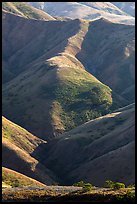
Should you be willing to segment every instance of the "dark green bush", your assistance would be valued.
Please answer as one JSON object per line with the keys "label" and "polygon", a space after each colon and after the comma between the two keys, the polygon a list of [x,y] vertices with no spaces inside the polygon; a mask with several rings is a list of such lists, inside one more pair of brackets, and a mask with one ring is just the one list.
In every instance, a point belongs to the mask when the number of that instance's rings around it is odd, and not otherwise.
{"label": "dark green bush", "polygon": [[113,188],[114,182],[113,182],[110,180],[106,180],[104,184],[104,187],[107,188]]}
{"label": "dark green bush", "polygon": [[83,181],[79,181],[79,182],[73,184],[73,186],[83,187],[85,184]]}
{"label": "dark green bush", "polygon": [[106,180],[104,184],[104,187],[107,188],[115,188],[113,189],[117,190],[121,188],[125,188],[125,184],[123,183],[118,182],[114,182],[110,180]]}
{"label": "dark green bush", "polygon": [[131,184],[127,186],[127,188],[131,188],[135,187],[135,184]]}
{"label": "dark green bush", "polygon": [[117,182],[113,184],[113,188],[116,190],[120,189],[121,188],[125,188],[125,184],[123,183]]}
{"label": "dark green bush", "polygon": [[91,185],[93,184],[87,183],[85,185],[84,183],[83,190],[84,192],[91,191],[93,186]]}

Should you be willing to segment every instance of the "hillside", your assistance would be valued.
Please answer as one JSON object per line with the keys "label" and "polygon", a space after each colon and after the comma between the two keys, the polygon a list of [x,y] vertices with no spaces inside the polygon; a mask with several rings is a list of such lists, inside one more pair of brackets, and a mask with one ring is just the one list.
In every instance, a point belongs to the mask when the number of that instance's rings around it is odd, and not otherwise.
{"label": "hillside", "polygon": [[55,178],[52,172],[50,171],[44,166],[36,159],[35,160],[35,156],[32,156],[32,153],[40,146],[44,145],[46,142],[34,136],[26,130],[15,124],[3,117],[2,120],[2,166],[18,172],[18,173],[22,173],[22,174],[46,184],[50,184],[54,183],[54,178]]}
{"label": "hillside", "polygon": [[128,25],[117,24],[113,24],[103,19],[100,19],[89,24],[88,31],[85,36],[82,43],[80,51],[75,55],[82,63],[87,71],[91,73],[96,77],[102,82],[107,85],[117,94],[121,96],[129,102],[129,103],[134,102],[135,96],[135,88],[134,84],[135,78],[135,31],[134,26]]}
{"label": "hillside", "polygon": [[2,168],[2,187],[7,186],[5,185],[12,187],[17,187],[32,186],[44,187],[45,185],[35,180],[24,175],[10,169],[3,167]]}
{"label": "hillside", "polygon": [[[77,44],[81,41],[83,34],[87,29],[87,22],[83,26],[83,22],[79,20],[65,21],[52,21],[47,22],[28,20],[9,14],[5,15],[4,21],[4,40],[8,37],[11,44],[3,43],[4,57],[6,64],[3,69],[8,71],[12,74],[13,78],[11,81],[6,74],[5,82],[3,86],[3,115],[22,126],[31,132],[43,138],[50,138],[65,130],[71,129],[76,126],[85,122],[90,118],[94,118],[107,112],[112,103],[111,89],[103,84],[92,75],[86,71],[80,61],[74,57],[78,51]],[[15,40],[13,36],[15,31],[19,29],[21,23],[23,25],[21,30],[16,36]],[[14,45],[13,41],[19,39],[20,39],[20,43]],[[11,29],[11,19],[14,23],[14,27]],[[5,36],[7,34],[8,30],[12,30],[9,36]],[[24,33],[24,39],[21,38],[22,32]],[[78,39],[74,41],[75,33]],[[75,42],[71,49],[71,43]],[[79,110],[82,110],[79,117]],[[14,48],[9,50],[10,46]],[[31,37],[31,41],[28,45],[29,41]],[[37,50],[33,48],[37,46]],[[34,31],[32,37],[32,30]],[[66,78],[66,72],[68,75]],[[12,109],[10,108],[12,103]]]}
{"label": "hillside", "polygon": [[43,184],[36,182],[38,181],[49,185],[57,183],[64,185],[71,185],[76,182],[82,180],[86,182],[90,182],[94,185],[98,186],[102,186],[105,181],[109,179],[115,181],[124,182],[126,185],[133,184],[135,180],[135,157],[134,143],[135,137],[135,105],[131,103],[131,105],[118,109],[113,113],[94,119],[70,131],[59,136],[53,140],[48,142],[42,140],[34,136],[24,129],[3,117],[2,120],[2,165],[4,166],[3,171],[3,185],[8,187],[17,185],[22,186],[26,186],[30,185],[35,186],[40,186]]}
{"label": "hillside", "polygon": [[[120,111],[106,115],[90,121],[64,134],[52,141],[45,144],[45,150],[47,154],[45,158],[41,157],[41,160],[51,169],[60,177],[65,184],[72,184],[76,182],[81,180],[92,183],[93,185],[102,186],[105,180],[109,180],[123,182],[128,185],[135,182],[135,148],[134,150],[135,142],[135,115],[134,104]],[[58,159],[58,165],[55,165],[55,163]]]}
{"label": "hillside", "polygon": [[[2,2],[2,184],[3,202],[32,201],[78,201],[82,199],[88,202],[97,201],[107,202],[114,201],[134,201],[135,197],[135,24],[135,18],[133,12],[135,8],[134,2],[128,2],[129,8],[125,2],[71,2]],[[103,184],[108,180],[115,182],[110,188]],[[83,186],[76,185],[80,180]],[[121,184],[117,182],[122,182],[123,187],[119,188]]]}
{"label": "hillside", "polygon": [[[4,13],[3,16],[3,115],[7,117],[14,122],[17,123],[39,137],[46,139],[50,139],[67,130],[69,130],[91,119],[98,117],[124,105],[134,102],[134,26],[115,24],[102,19],[92,22],[77,19],[73,20],[38,21],[22,18],[9,13]],[[117,50],[117,61],[113,57]],[[109,76],[113,67],[113,75]],[[124,69],[126,71],[123,76]],[[100,49],[97,49],[99,45]]]}
{"label": "hillside", "polygon": [[2,2],[2,10],[5,12],[9,12],[16,15],[23,17],[32,19],[47,20],[56,20],[53,17],[43,11],[42,11],[31,6],[23,2]]}
{"label": "hillside", "polygon": [[101,17],[105,18],[111,21],[112,22],[127,24],[135,24],[135,19],[131,16],[121,10],[116,6],[110,2],[27,2],[31,5],[35,7],[43,10],[49,14],[53,16],[66,17],[68,17],[72,19],[80,18],[81,19],[93,20],[97,19]]}
{"label": "hillside", "polygon": [[135,17],[135,2],[112,2],[113,4],[123,11],[130,15]]}

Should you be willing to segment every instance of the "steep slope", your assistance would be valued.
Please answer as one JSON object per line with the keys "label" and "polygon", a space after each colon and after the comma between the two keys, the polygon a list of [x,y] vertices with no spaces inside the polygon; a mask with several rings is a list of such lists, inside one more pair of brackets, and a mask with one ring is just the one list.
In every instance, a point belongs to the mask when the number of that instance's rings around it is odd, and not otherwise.
{"label": "steep slope", "polygon": [[40,2],[40,4],[34,2],[29,2],[29,4],[33,6],[41,9],[53,16],[60,16],[69,17],[73,19],[79,18],[83,19],[94,20],[97,18],[103,17],[113,22],[128,24],[134,24],[135,19],[127,14],[111,3],[109,2]]}
{"label": "steep slope", "polygon": [[42,187],[45,186],[45,185],[31,178],[17,172],[13,170],[3,167],[2,168],[2,185],[3,187],[7,185],[8,186],[13,187],[17,187],[32,186],[38,186]]}
{"label": "steep slope", "polygon": [[[8,38],[11,43],[10,46],[4,40],[3,49],[5,54],[6,68],[13,74],[13,81],[6,78],[7,82],[3,86],[3,114],[13,121],[16,122],[31,132],[43,138],[50,138],[57,135],[59,133],[72,128],[89,120],[107,112],[112,103],[111,90],[86,71],[81,63],[75,57],[87,29],[88,23],[79,20],[57,21],[44,22],[29,20],[7,14],[4,18],[4,39]],[[20,30],[16,36],[15,40],[13,36],[16,30],[19,30],[21,24],[23,24],[21,31]],[[12,41],[20,39],[20,43],[16,44]],[[5,36],[10,29],[10,36]],[[12,20],[14,27],[10,28]],[[24,32],[24,39],[20,38]],[[81,114],[79,115],[80,110]]]}
{"label": "steep slope", "polygon": [[90,7],[96,9],[100,11],[100,10],[103,11],[113,14],[122,15],[126,15],[122,10],[118,9],[118,7],[113,5],[111,2],[79,2],[79,3]]}
{"label": "steep slope", "polygon": [[117,94],[125,98],[129,103],[134,102],[135,94],[134,86],[135,82],[135,27],[130,25],[113,24],[103,19],[100,19],[89,24],[88,31],[85,36],[81,46],[81,50],[77,53],[76,57],[81,61],[86,69],[101,81],[107,85]]}
{"label": "steep slope", "polygon": [[113,4],[123,11],[130,15],[135,17],[135,2],[110,2]]}
{"label": "steep slope", "polygon": [[25,175],[31,178],[33,178],[42,182],[46,184],[49,184],[54,183],[54,179],[55,177],[52,172],[47,169],[46,167],[39,163],[39,161],[35,159],[35,157],[31,156],[34,150],[40,146],[42,149],[42,144],[46,144],[44,143],[46,142],[34,136],[24,129],[3,117],[2,120],[2,165],[7,168],[9,168]]}
{"label": "steep slope", "polygon": [[[3,103],[3,115],[40,137],[49,139],[67,130],[69,130],[91,119],[98,117],[107,113],[111,110],[130,103],[134,101],[134,26],[114,24],[104,19],[100,19],[93,22],[78,19],[72,20],[39,21],[19,17],[5,12],[3,15]],[[109,85],[111,89],[105,85],[103,83]],[[111,74],[113,69],[113,75]]]}
{"label": "steep slope", "polygon": [[[135,142],[135,114],[134,103],[130,106],[124,108],[126,109],[117,110],[117,112],[106,115],[90,121],[62,135],[56,139],[52,142],[45,144],[45,149],[47,153],[45,161],[49,168],[56,172],[64,182],[70,184],[82,180],[86,182],[90,182],[96,185],[102,186],[105,180],[109,179],[115,181],[123,182],[127,184],[135,183],[135,148],[134,150]],[[41,159],[45,162],[43,156]]]}
{"label": "steep slope", "polygon": [[2,2],[2,7],[3,11],[12,13],[26,18],[36,19],[43,20],[56,20],[53,17],[46,13],[27,4],[23,2]]}

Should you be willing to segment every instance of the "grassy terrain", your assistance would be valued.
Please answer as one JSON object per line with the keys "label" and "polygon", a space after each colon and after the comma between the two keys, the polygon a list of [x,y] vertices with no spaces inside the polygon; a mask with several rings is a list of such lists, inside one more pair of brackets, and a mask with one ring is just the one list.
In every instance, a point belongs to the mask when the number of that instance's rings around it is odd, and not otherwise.
{"label": "grassy terrain", "polygon": [[91,202],[95,202],[93,201],[100,202],[135,202],[135,189],[133,188],[128,188],[117,190],[110,189],[106,189],[100,188],[102,189],[94,189],[89,192],[85,192],[81,191],[70,193],[55,193],[54,191],[36,190],[23,190],[15,192],[9,191],[11,190],[3,192],[3,201],[10,201],[15,202],[19,201],[19,202],[23,201],[26,202],[37,201],[44,202],[48,200],[48,202],[58,201],[59,202],[69,201],[70,202],[75,201]]}
{"label": "grassy terrain", "polygon": [[44,12],[29,5],[23,2],[2,2],[2,6],[3,10],[14,14],[19,15],[23,17],[32,19],[47,20],[54,20],[54,18]]}
{"label": "grassy terrain", "polygon": [[[78,180],[82,180],[86,182],[92,182],[96,185],[101,186],[106,178],[116,181],[118,179],[128,185],[129,183],[134,182],[135,166],[135,141],[134,143],[135,135],[135,114],[134,103],[129,107],[110,114],[94,119],[83,124],[59,136],[52,142],[52,141],[45,146],[46,157],[45,164],[61,178],[61,180],[70,185]],[[58,160],[58,165],[53,165],[57,162]]]}
{"label": "grassy terrain", "polygon": [[13,170],[5,168],[6,167],[2,167],[2,186],[3,188],[10,187],[16,187],[31,186],[45,186],[45,185],[33,179],[28,177]]}
{"label": "grassy terrain", "polygon": [[[14,176],[18,177],[20,176],[15,173],[11,173],[11,176],[10,174],[10,170],[3,170],[3,181],[7,184],[12,185],[12,182],[20,186],[21,185],[25,185],[25,176],[27,176],[47,184],[51,184],[55,182],[50,178],[54,175],[50,176],[50,170],[49,170],[38,161],[35,157],[38,157],[39,153],[38,151],[33,157],[32,154],[39,146],[39,145],[43,145],[47,142],[38,138],[30,133],[26,130],[12,122],[3,117],[2,118],[2,153],[3,151],[2,158],[2,164],[3,166],[21,173],[24,175],[24,180],[22,175],[21,177],[21,184],[19,184],[19,177],[18,179],[14,178]],[[29,182],[26,182],[27,186]],[[30,180],[31,181],[29,178],[28,181]],[[16,182],[17,179],[17,184]]]}
{"label": "grassy terrain", "polygon": [[[69,130],[89,120],[93,119],[102,115],[103,114],[107,113],[112,104],[111,89],[103,84],[99,81],[93,76],[84,70],[83,68],[79,67],[74,57],[73,61],[72,62],[68,56],[63,56],[59,57],[55,58],[57,59],[50,60],[59,67],[58,76],[60,80],[56,87],[54,91],[56,101],[53,103],[57,105],[53,107],[52,114],[58,113],[57,114],[59,115],[65,130]],[[64,60],[66,62],[65,67],[63,64]],[[62,108],[57,108],[60,106]],[[71,71],[70,73],[70,69],[71,67]]]}
{"label": "grassy terrain", "polygon": [[[127,43],[128,43],[127,33],[131,31],[130,36],[131,41],[134,36],[133,32],[134,30],[133,26],[113,24],[102,19],[92,22],[80,19],[60,21],[34,21],[6,14],[6,18],[3,18],[4,32],[4,37],[3,44],[5,68],[10,72],[13,78],[11,79],[8,74],[3,85],[3,115],[18,124],[25,128],[33,134],[45,139],[50,139],[60,134],[99,116],[104,115],[128,102],[121,96],[114,97],[115,87],[123,83],[122,77],[118,77],[118,67],[124,63],[125,59],[122,58],[121,45],[124,49],[127,45],[120,39],[124,36]],[[111,53],[111,49],[119,56],[119,61],[115,60]],[[130,56],[127,63],[131,64]],[[133,82],[130,76],[130,86]],[[93,76],[96,71],[97,78]],[[117,43],[114,43],[118,35]],[[114,66],[114,74],[111,73]],[[9,37],[9,32],[13,33]],[[118,54],[114,51],[118,49]],[[114,84],[108,83],[109,82],[114,82]],[[114,38],[113,40],[113,34],[115,34]]]}
{"label": "grassy terrain", "polygon": [[18,125],[10,121],[4,117],[2,117],[2,133],[3,143],[5,140],[10,142],[28,153],[29,153],[33,152],[35,148],[36,148],[38,144],[42,143],[43,141],[38,138],[30,133],[26,130]]}

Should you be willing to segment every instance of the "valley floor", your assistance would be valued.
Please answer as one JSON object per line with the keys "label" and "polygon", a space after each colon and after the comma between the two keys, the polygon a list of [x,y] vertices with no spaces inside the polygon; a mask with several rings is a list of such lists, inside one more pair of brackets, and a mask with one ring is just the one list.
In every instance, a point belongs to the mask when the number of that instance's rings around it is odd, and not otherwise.
{"label": "valley floor", "polygon": [[53,202],[51,201],[62,202],[66,201],[69,202],[78,202],[82,201],[87,202],[116,202],[130,202],[134,203],[135,201],[135,188],[126,188],[118,190],[114,190],[109,188],[101,188],[95,187],[89,192],[84,192],[81,187],[67,186],[48,186],[44,187],[33,187],[13,188],[9,188],[3,189],[2,196],[3,202],[30,202],[34,201],[47,202],[48,201]]}

